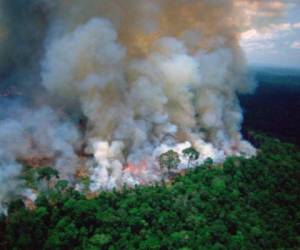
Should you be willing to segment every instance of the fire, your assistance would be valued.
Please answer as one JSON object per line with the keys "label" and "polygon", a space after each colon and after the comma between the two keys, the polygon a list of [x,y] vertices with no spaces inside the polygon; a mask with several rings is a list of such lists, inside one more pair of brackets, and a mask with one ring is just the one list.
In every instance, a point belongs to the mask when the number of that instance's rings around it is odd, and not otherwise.
{"label": "fire", "polygon": [[126,172],[128,173],[138,180],[138,181],[141,185],[145,185],[146,184],[145,180],[142,179],[143,175],[147,174],[148,164],[147,160],[143,160],[138,163],[139,164],[129,163],[125,166],[124,170],[125,174]]}
{"label": "fire", "polygon": [[138,176],[146,172],[148,168],[148,162],[145,160],[140,161],[138,164],[129,163],[125,166],[124,171],[127,172],[132,173],[130,174]]}

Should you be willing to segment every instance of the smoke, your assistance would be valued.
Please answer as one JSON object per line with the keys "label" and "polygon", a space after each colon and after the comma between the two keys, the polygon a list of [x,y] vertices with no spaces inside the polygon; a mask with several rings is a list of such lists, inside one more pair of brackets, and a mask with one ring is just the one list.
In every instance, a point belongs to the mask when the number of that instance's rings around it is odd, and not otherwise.
{"label": "smoke", "polygon": [[[22,167],[21,162],[26,160],[30,163],[33,160],[45,160],[49,159],[54,166],[59,171],[62,178],[72,179],[74,175],[75,171],[78,166],[78,158],[74,151],[80,138],[77,129],[70,123],[61,121],[57,115],[48,107],[42,107],[36,110],[28,109],[11,102],[5,102],[6,109],[0,108],[1,116],[6,117],[0,121],[0,204],[8,200],[15,195],[23,195],[25,184],[20,177],[22,173]],[[53,163],[50,159],[54,159]]]}
{"label": "smoke", "polygon": [[44,38],[47,34],[47,29],[49,22],[47,18],[47,5],[43,1],[31,0],[20,1],[0,0],[0,78],[1,82],[0,87],[0,91],[10,93],[12,88],[19,93],[25,94],[30,97],[27,99],[32,99],[31,93],[35,92],[39,89],[39,85],[35,83],[40,79],[39,74],[40,67],[38,63],[41,59],[43,52],[43,46]]}
{"label": "smoke", "polygon": [[[192,146],[199,151],[200,157],[195,165],[210,157],[217,162],[222,162],[228,155],[241,155],[248,157],[255,155],[255,150],[248,142],[243,140],[240,131],[243,115],[236,94],[254,91],[254,84],[248,78],[244,56],[239,44],[240,32],[249,25],[249,16],[243,8],[247,6],[257,7],[258,1],[158,0],[101,0],[23,1],[19,3],[2,0],[0,18],[0,39],[1,47],[0,76],[4,86],[10,86],[13,79],[22,90],[29,101],[24,105],[16,105],[14,100],[1,104],[0,137],[0,204],[10,197],[12,191],[24,186],[18,178],[22,172],[22,159],[45,157],[51,159],[63,178],[69,179],[76,183],[76,171],[85,170],[92,181],[88,189],[95,191],[130,185],[152,183],[165,177],[158,163],[159,155],[171,149],[179,153],[181,161],[178,169],[190,167],[182,153],[183,149]],[[87,122],[78,127],[78,116]],[[277,15],[280,7],[276,6],[273,17]],[[76,188],[84,189],[79,181]],[[82,148],[84,153],[77,154]]]}

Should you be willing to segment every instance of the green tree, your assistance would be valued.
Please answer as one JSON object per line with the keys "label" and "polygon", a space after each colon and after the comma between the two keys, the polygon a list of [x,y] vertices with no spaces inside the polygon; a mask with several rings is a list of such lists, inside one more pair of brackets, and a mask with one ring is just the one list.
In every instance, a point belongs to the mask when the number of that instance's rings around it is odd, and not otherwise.
{"label": "green tree", "polygon": [[65,190],[66,190],[69,185],[69,182],[66,180],[60,180],[56,183],[55,188],[58,189],[56,190],[61,192]]}
{"label": "green tree", "polygon": [[189,166],[191,162],[194,161],[198,160],[200,155],[198,151],[192,147],[188,148],[187,148],[182,151],[182,152],[184,155],[188,160],[188,164]]}
{"label": "green tree", "polygon": [[161,167],[161,168],[166,169],[169,171],[172,169],[176,168],[180,163],[180,159],[178,153],[172,150],[170,150],[165,153],[161,154],[159,158],[159,163]]}
{"label": "green tree", "polygon": [[89,239],[88,244],[88,245],[87,249],[93,250],[94,249],[101,249],[105,246],[110,243],[112,239],[110,235],[104,234],[97,234],[95,235]]}
{"label": "green tree", "polygon": [[55,177],[56,178],[58,179],[59,178],[59,174],[57,170],[52,168],[53,167],[45,167],[38,169],[38,177],[37,179],[38,181],[45,180],[47,181],[48,190],[49,188],[50,180]]}

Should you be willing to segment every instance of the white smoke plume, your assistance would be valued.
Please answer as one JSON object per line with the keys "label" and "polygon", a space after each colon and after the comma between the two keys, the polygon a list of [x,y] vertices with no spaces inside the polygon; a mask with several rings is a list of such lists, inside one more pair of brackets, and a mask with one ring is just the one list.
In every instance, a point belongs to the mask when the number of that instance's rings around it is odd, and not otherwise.
{"label": "white smoke plume", "polygon": [[[244,8],[249,5],[253,9],[259,5],[258,1],[244,0],[235,1],[231,0],[108,0],[70,0],[52,1],[29,1],[23,18],[31,29],[38,31],[38,37],[30,35],[35,42],[30,49],[30,41],[24,38],[24,49],[19,48],[24,62],[38,62],[26,73],[32,75],[40,68],[40,72],[33,78],[41,92],[31,91],[25,85],[24,90],[29,96],[34,109],[15,107],[5,112],[0,121],[0,203],[9,198],[10,192],[20,186],[18,178],[22,171],[19,159],[44,156],[53,159],[54,167],[59,170],[62,178],[74,179],[75,172],[81,168],[88,172],[91,182],[90,191],[98,191],[104,189],[119,188],[125,185],[146,184],[161,180],[164,175],[158,164],[159,155],[171,149],[178,152],[182,162],[178,168],[187,168],[188,164],[182,153],[183,148],[192,146],[200,152],[199,164],[209,157],[220,163],[229,155],[242,155],[248,157],[255,155],[255,150],[248,142],[243,140],[240,131],[243,116],[236,94],[252,91],[254,87],[247,77],[246,64],[239,42],[240,33],[249,25],[249,14]],[[16,25],[8,14],[2,11],[0,17],[5,21],[0,26],[0,42],[13,51],[15,47],[7,45],[15,32],[20,37],[24,37],[24,30],[9,30],[9,23]],[[87,125],[78,132],[75,117],[82,114],[87,120]],[[37,9],[46,15],[40,28],[35,20],[41,18],[38,14],[30,22],[30,17]],[[16,6],[7,0],[1,0],[0,5],[13,10]],[[11,77],[1,78],[4,69],[3,64],[4,60],[0,60],[0,79],[16,79]],[[11,63],[12,73],[19,71],[20,65],[15,66]],[[81,146],[84,150],[85,157],[76,154]],[[275,8],[272,18],[280,12],[281,5]],[[272,12],[272,6],[266,1],[264,7]],[[35,50],[33,59],[28,52]],[[0,52],[7,56],[9,50]],[[82,185],[78,183],[77,187],[81,189]]]}
{"label": "white smoke plume", "polygon": [[250,90],[246,76],[243,57],[238,44],[237,23],[230,16],[235,14],[236,9],[232,1],[166,1],[102,1],[89,1],[88,5],[80,1],[64,2],[58,6],[58,24],[54,23],[47,44],[45,58],[43,62],[42,82],[47,89],[63,98],[75,98],[80,100],[82,111],[88,120],[87,151],[96,157],[92,167],[92,190],[123,185],[129,181],[126,165],[132,168],[141,168],[134,182],[143,183],[159,180],[161,174],[157,165],[158,149],[164,145],[173,149],[180,143],[190,142],[200,153],[203,159],[210,157],[216,161],[223,161],[227,155],[233,154],[251,156],[255,154],[255,149],[248,143],[242,140],[239,130],[242,120],[242,114],[236,94],[240,91]]}
{"label": "white smoke plume", "polygon": [[5,103],[9,106],[6,110],[0,109],[2,114],[6,113],[5,118],[0,121],[0,210],[1,204],[5,202],[15,195],[22,195],[24,184],[20,177],[22,172],[22,166],[20,160],[25,159],[29,160],[41,157],[50,159],[54,159],[53,164],[56,169],[60,172],[62,178],[72,178],[78,165],[78,158],[74,151],[76,144],[79,140],[79,135],[75,127],[70,123],[60,121],[58,116],[48,107],[42,107],[37,110],[33,110],[18,106],[11,103]]}

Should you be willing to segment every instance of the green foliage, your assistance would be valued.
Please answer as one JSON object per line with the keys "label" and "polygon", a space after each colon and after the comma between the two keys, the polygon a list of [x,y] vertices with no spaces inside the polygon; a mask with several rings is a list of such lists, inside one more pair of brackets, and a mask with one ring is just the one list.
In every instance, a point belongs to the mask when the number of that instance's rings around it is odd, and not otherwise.
{"label": "green foliage", "polygon": [[59,174],[57,170],[50,167],[33,168],[30,166],[26,166],[24,169],[22,178],[25,182],[27,187],[38,190],[41,182],[45,180],[49,188],[49,182],[54,178],[58,179],[59,178]]}
{"label": "green foliage", "polygon": [[26,208],[25,207],[24,202],[20,199],[15,200],[11,201],[8,207],[8,212],[11,213],[17,212],[18,210]]}
{"label": "green foliage", "polygon": [[84,191],[87,192],[88,192],[90,184],[91,184],[91,181],[89,177],[88,176],[84,176],[86,177],[81,178],[81,182],[84,188]]}
{"label": "green foliage", "polygon": [[88,241],[88,245],[87,249],[93,249],[97,250],[102,248],[102,247],[106,246],[110,243],[112,239],[110,235],[104,234],[95,234],[95,235],[91,237]]}
{"label": "green foliage", "polygon": [[25,166],[24,168],[23,175],[22,177],[25,182],[27,187],[34,189],[38,189],[38,179],[37,181],[38,176],[37,169],[35,169],[30,166]]}
{"label": "green foliage", "polygon": [[61,192],[65,190],[66,190],[69,184],[70,183],[66,180],[60,180],[55,184],[55,188],[59,191]]}
{"label": "green foliage", "polygon": [[57,177],[55,178],[59,178],[59,174],[57,170],[56,170],[51,167],[42,167],[44,168],[39,168],[37,169],[38,177],[37,179],[40,180],[44,179],[49,182],[52,178]]}
{"label": "green foliage", "polygon": [[65,182],[59,182],[56,187],[50,190],[51,195],[42,192],[36,201],[37,209],[30,211],[25,209],[23,205],[18,201],[10,206],[8,217],[0,217],[0,249],[32,250],[55,249],[89,250],[104,249],[179,249],[183,250],[204,249],[300,249],[299,225],[300,217],[299,187],[300,169],[300,152],[296,147],[259,135],[255,139],[260,148],[258,155],[250,160],[239,157],[229,157],[222,166],[215,166],[209,161],[195,169],[187,171],[185,176],[178,176],[171,186],[162,184],[149,187],[138,186],[134,189],[125,188],[121,191],[103,192],[95,199],[89,200],[83,195],[72,189],[67,187]]}
{"label": "green foliage", "polygon": [[172,150],[169,150],[169,151],[163,154],[159,157],[159,161],[161,168],[170,170],[176,168],[180,163],[179,154]]}
{"label": "green foliage", "polygon": [[197,151],[192,147],[188,148],[183,150],[183,154],[190,160],[188,161],[194,161],[199,159],[199,152]]}
{"label": "green foliage", "polygon": [[188,159],[189,163],[189,164],[193,161],[194,161],[198,160],[200,155],[199,152],[192,147],[186,149],[185,148],[182,152],[187,159]]}

